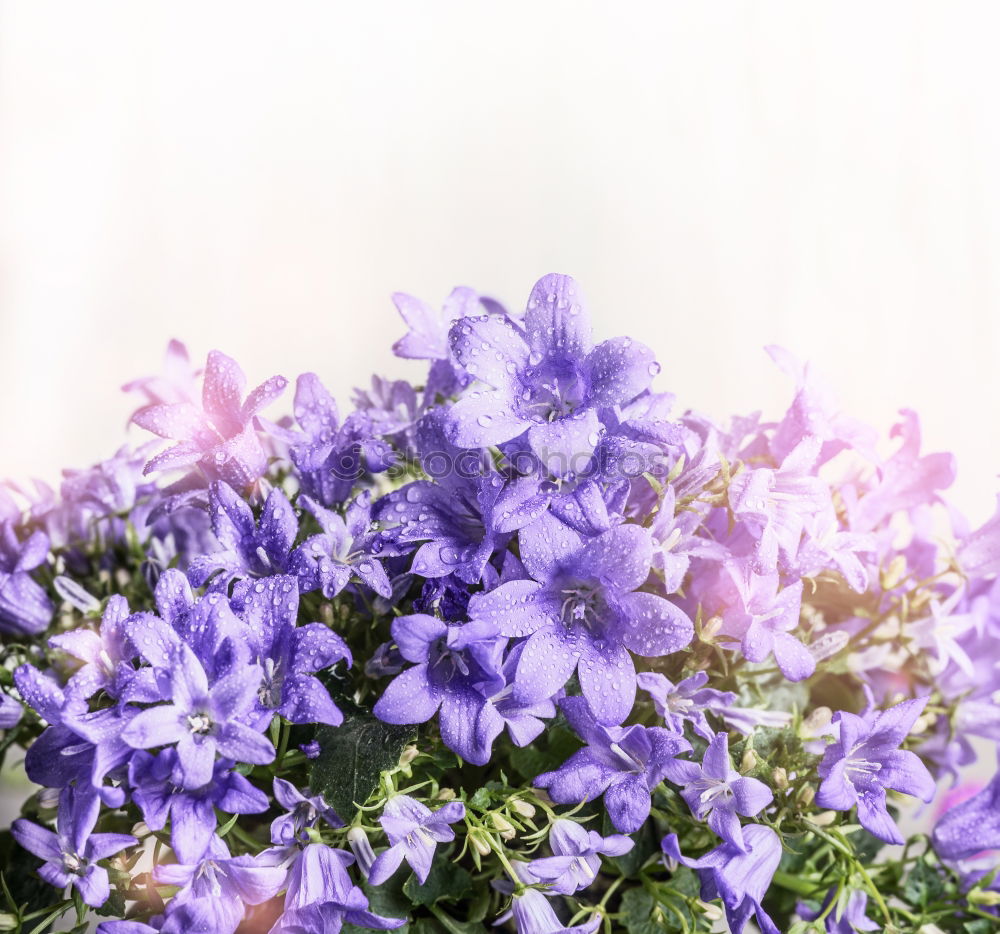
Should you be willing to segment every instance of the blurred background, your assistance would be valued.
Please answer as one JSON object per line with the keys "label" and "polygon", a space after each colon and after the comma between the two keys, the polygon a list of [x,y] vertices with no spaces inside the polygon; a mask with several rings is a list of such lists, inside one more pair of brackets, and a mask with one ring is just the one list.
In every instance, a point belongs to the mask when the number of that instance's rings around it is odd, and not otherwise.
{"label": "blurred background", "polygon": [[270,3],[1,0],[0,10],[0,475],[57,480],[61,467],[90,464],[118,447],[132,403],[117,391],[122,381],[158,370],[167,339],[181,337],[199,359],[215,346],[238,358],[252,381],[315,369],[342,400],[372,372],[416,376],[411,364],[391,358],[390,345],[404,331],[388,296],[403,289],[437,304],[456,284],[467,284],[521,307],[535,278],[549,271],[571,272],[583,283],[601,337],[629,333],[655,347],[664,368],[658,382],[689,406],[721,418],[738,411],[781,412],[793,389],[761,350],[773,341],[814,362],[852,412],[887,430],[900,406],[921,411],[928,449],[951,449],[960,457],[956,500],[976,522],[991,513],[1000,465],[1000,107],[999,6],[991,3],[760,3],[460,2]]}

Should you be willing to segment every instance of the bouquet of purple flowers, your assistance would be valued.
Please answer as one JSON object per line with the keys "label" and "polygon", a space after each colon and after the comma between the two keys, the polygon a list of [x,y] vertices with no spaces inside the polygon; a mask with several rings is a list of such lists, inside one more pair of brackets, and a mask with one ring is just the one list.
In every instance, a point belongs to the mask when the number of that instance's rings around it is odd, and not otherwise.
{"label": "bouquet of purple flowers", "polygon": [[59,494],[43,484],[0,487],[0,751],[23,749],[26,776],[39,787],[0,839],[0,930],[42,934],[60,920],[103,934],[333,934],[370,929],[429,934],[613,932],[732,930],[986,932],[1000,927],[1000,780],[938,806],[933,834],[904,834],[896,820],[909,799],[930,802],[976,757],[975,742],[1000,740],[1000,515],[974,530],[941,498],[956,470],[950,454],[921,454],[918,416],[905,410],[884,450],[875,431],[840,411],[809,370],[777,347],[768,352],[794,381],[794,400],[779,422],[744,415],[723,426],[693,412],[674,413],[674,397],[652,386],[660,368],[651,349],[627,336],[596,342],[575,280],[552,274],[537,282],[521,315],[467,288],[455,288],[440,312],[408,294],[392,298],[408,329],[393,349],[428,366],[421,384],[375,378],[344,418],[317,374],[297,377],[290,415],[265,417],[288,383],[274,376],[250,391],[236,361],[215,350],[199,372],[180,343],[170,344],[165,375],[128,384],[144,401],[131,421],[161,438],[64,477]]}

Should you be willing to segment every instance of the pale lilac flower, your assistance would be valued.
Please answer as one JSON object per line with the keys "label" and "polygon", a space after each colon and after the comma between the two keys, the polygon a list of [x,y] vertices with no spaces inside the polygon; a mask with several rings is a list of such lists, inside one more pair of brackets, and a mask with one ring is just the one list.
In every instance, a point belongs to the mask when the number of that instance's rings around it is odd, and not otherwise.
{"label": "pale lilac flower", "polygon": [[219,351],[211,351],[206,364],[201,406],[189,401],[155,404],[139,410],[131,417],[135,423],[161,437],[180,442],[150,460],[143,471],[148,474],[154,471],[199,465],[210,479],[220,479],[239,490],[250,488],[260,477],[266,468],[267,456],[256,433],[255,420],[257,413],[281,394],[288,383],[283,376],[275,376],[251,391],[244,401],[246,382],[243,372],[235,361]]}
{"label": "pale lilac flower", "polygon": [[355,886],[345,870],[355,858],[349,853],[319,844],[308,844],[298,854],[290,870],[283,914],[272,929],[271,934],[339,934],[344,923],[366,928],[381,930],[395,929],[407,923],[405,918],[385,918],[370,911],[367,898],[359,887]]}
{"label": "pale lilac flower", "polygon": [[529,888],[514,896],[510,915],[504,917],[512,916],[517,928],[518,934],[594,934],[601,925],[601,917],[597,912],[584,924],[569,926],[560,921],[548,899],[538,890]]}
{"label": "pale lilac flower", "polygon": [[107,869],[97,863],[128,847],[136,845],[138,841],[131,835],[108,833],[92,833],[98,814],[98,800],[93,797],[81,798],[68,786],[61,795],[57,818],[57,831],[53,832],[24,819],[13,821],[11,833],[20,845],[45,862],[38,870],[39,875],[59,890],[71,885],[78,890],[85,904],[94,907],[102,906],[111,894]]}
{"label": "pale lilac flower", "polygon": [[369,881],[374,885],[379,885],[391,876],[405,859],[422,885],[426,881],[437,845],[454,839],[455,833],[448,825],[465,819],[465,806],[460,802],[449,802],[433,812],[423,804],[401,793],[388,799],[379,820],[391,846],[377,857],[369,872]]}
{"label": "pale lilac flower", "polygon": [[534,580],[510,581],[488,592],[475,594],[468,605],[471,618],[492,621],[505,637],[529,637],[518,666],[516,696],[528,704],[552,697],[577,670],[582,691],[596,718],[605,725],[620,724],[633,708],[637,679],[630,651],[646,657],[663,656],[686,646],[694,635],[691,621],[679,608],[658,594],[638,590],[649,577],[652,560],[652,544],[648,530],[635,524],[621,525],[587,541],[548,513],[520,532],[521,559]]}
{"label": "pale lilac flower", "polygon": [[898,748],[907,736],[926,705],[927,697],[902,702],[884,711],[871,711],[861,716],[840,710],[834,716],[834,722],[839,724],[839,738],[827,747],[818,768],[822,782],[815,800],[818,807],[839,810],[850,810],[856,803],[859,823],[873,835],[888,843],[902,844],[904,840],[886,808],[886,790],[890,789],[915,796],[929,803],[935,793],[935,783],[926,767],[915,753]]}
{"label": "pale lilac flower", "polygon": [[1000,848],[1000,771],[983,790],[947,811],[935,825],[932,838],[935,851],[942,859],[955,860],[967,859],[984,850]]}
{"label": "pale lilac flower", "polygon": [[594,800],[603,794],[605,807],[616,829],[624,833],[637,832],[649,815],[652,791],[664,779],[677,777],[677,754],[690,750],[690,744],[681,736],[659,727],[648,728],[640,725],[607,728],[596,722],[583,697],[569,697],[560,702],[560,706],[573,728],[588,745],[573,754],[558,770],[541,774],[534,781],[536,787],[545,788],[556,803],[567,804]]}
{"label": "pale lilac flower", "polygon": [[44,589],[31,577],[30,572],[45,563],[49,548],[49,539],[42,531],[36,531],[20,542],[11,522],[1,522],[0,527],[0,631],[10,636],[31,636],[44,631],[51,622],[54,608]]}
{"label": "pale lilac flower", "polygon": [[742,851],[746,850],[744,835],[738,816],[753,817],[773,801],[771,790],[762,782],[754,778],[741,776],[731,765],[727,734],[720,732],[711,741],[704,755],[702,764],[678,760],[672,781],[683,786],[680,793],[696,818],[707,821],[710,828],[727,843]]}
{"label": "pale lilac flower", "polygon": [[188,645],[181,643],[168,650],[172,664],[169,670],[171,703],[146,708],[135,716],[122,733],[125,741],[136,749],[176,744],[183,787],[191,789],[202,787],[211,779],[216,753],[240,762],[262,764],[272,762],[276,752],[268,740],[241,720],[252,710],[263,677],[260,665],[241,666],[211,685],[201,662]]}
{"label": "pale lilac flower", "polygon": [[614,857],[623,855],[633,849],[634,843],[628,836],[614,834],[604,837],[595,831],[588,831],[575,821],[559,818],[552,822],[549,833],[549,844],[554,856],[534,859],[529,865],[532,875],[549,886],[548,891],[569,895],[586,888],[594,881],[601,867],[600,855]]}
{"label": "pale lilac flower", "polygon": [[[874,931],[880,929],[880,925],[868,918],[866,913],[868,898],[867,893],[861,889],[852,889],[849,894],[840,896],[836,905],[825,915],[824,926],[827,934],[856,934],[856,932]],[[831,902],[838,893],[835,888],[828,893],[819,911],[811,911],[801,904],[797,905],[797,912],[803,920],[813,921],[826,911]]]}
{"label": "pale lilac flower", "polygon": [[708,902],[721,897],[732,934],[742,934],[751,917],[755,915],[757,924],[763,934],[780,934],[779,930],[761,905],[781,858],[782,852],[780,840],[775,831],[763,825],[752,824],[744,828],[745,850],[725,842],[698,859],[688,859],[681,854],[676,835],[670,834],[662,840],[662,847],[668,858],[694,869],[701,879],[701,900]]}

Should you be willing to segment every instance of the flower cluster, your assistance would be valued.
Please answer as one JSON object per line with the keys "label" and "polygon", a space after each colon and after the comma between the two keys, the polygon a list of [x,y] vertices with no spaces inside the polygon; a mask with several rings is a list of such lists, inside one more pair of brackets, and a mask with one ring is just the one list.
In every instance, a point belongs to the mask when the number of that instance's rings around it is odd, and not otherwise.
{"label": "flower cluster", "polygon": [[95,909],[100,934],[260,931],[291,934],[363,929],[474,933],[494,923],[521,934],[712,929],[723,919],[738,934],[753,920],[761,931],[979,930],[999,922],[1000,779],[943,814],[932,837],[905,839],[896,818],[907,796],[927,802],[975,758],[975,739],[999,741],[1000,515],[974,529],[942,498],[956,471],[950,454],[923,454],[917,415],[905,409],[885,447],[874,430],[843,413],[809,370],[777,347],[768,352],[795,383],[792,404],[776,422],[752,414],[718,425],[653,386],[662,366],[651,349],[626,336],[596,342],[580,289],[571,277],[550,274],[536,283],[521,314],[467,288],[455,289],[440,311],[409,295],[393,296],[407,328],[394,351],[428,367],[418,384],[376,378],[345,416],[315,373],[295,380],[290,414],[266,417],[289,386],[279,375],[250,390],[237,362],[215,350],[199,372],[180,343],[171,343],[164,375],[127,384],[143,401],[131,421],[171,444],[144,439],[88,470],[66,472],[61,488],[0,486],[0,750],[23,747],[26,777],[39,786],[7,833],[0,928],[36,932],[71,910],[82,933]]}

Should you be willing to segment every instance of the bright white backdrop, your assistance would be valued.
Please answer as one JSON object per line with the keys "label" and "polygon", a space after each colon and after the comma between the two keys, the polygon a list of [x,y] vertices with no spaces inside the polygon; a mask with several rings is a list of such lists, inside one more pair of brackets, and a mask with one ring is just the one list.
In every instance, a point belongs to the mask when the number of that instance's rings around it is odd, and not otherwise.
{"label": "bright white backdrop", "polygon": [[470,284],[517,305],[542,272],[566,271],[580,278],[603,336],[628,332],[658,348],[662,384],[688,405],[719,416],[758,407],[776,413],[790,391],[760,348],[775,341],[812,360],[840,391],[846,407],[885,428],[904,404],[923,412],[929,446],[960,455],[959,501],[977,519],[990,512],[1000,466],[1000,107],[999,7],[991,3],[669,3],[508,2],[222,3],[2,0],[0,21],[0,474],[56,478],[60,466],[90,463],[116,448],[129,403],[116,392],[121,381],[156,369],[168,337],[182,337],[199,355],[216,346],[239,358],[252,379],[316,369],[342,397],[372,370],[414,374],[387,350],[401,329],[387,296],[398,288],[437,301],[455,284]]}

